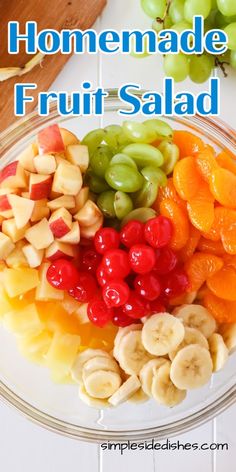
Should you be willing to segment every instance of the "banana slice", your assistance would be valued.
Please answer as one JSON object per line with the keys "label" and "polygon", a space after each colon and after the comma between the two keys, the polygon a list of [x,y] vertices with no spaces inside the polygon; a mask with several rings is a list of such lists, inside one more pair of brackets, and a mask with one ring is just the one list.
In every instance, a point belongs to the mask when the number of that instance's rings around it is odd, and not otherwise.
{"label": "banana slice", "polygon": [[108,401],[112,406],[116,406],[121,404],[128,400],[131,397],[140,389],[141,385],[139,380],[137,376],[133,375],[126,380],[114,394],[110,397]]}
{"label": "banana slice", "polygon": [[196,344],[192,344],[185,347],[178,352],[175,357],[172,363],[170,371],[170,377],[175,386],[180,389],[193,389],[201,387],[207,383],[210,379],[212,374],[213,369],[213,365],[211,357],[209,351],[201,346]]}
{"label": "banana slice", "polygon": [[169,357],[171,361],[172,361],[179,350],[180,350],[186,346],[192,344],[197,344],[207,349],[209,349],[208,341],[207,340],[205,336],[198,330],[194,328],[185,327],[185,334],[184,338],[182,342],[178,347],[177,349],[169,352]]}
{"label": "banana slice", "polygon": [[145,350],[142,341],[141,331],[132,331],[125,335],[121,340],[119,344],[118,351],[118,357],[120,366],[127,374],[132,375],[138,375],[141,369],[147,361],[148,362],[151,358],[150,354]]}
{"label": "banana slice", "polygon": [[181,390],[174,385],[170,377],[170,373],[171,363],[167,361],[166,363],[159,367],[153,378],[152,387],[152,395],[155,400],[160,404],[165,406],[172,407],[179,404],[184,400],[186,396],[186,390]]}
{"label": "banana slice", "polygon": [[90,396],[86,391],[84,386],[82,384],[79,388],[79,396],[82,401],[89,406],[97,409],[101,409],[110,408],[111,406],[108,402],[107,400],[97,399]]}
{"label": "banana slice", "polygon": [[141,383],[143,391],[150,397],[152,396],[152,386],[153,378],[159,368],[160,367],[167,362],[168,362],[166,358],[158,357],[160,358],[153,359],[146,363],[142,368],[139,374],[139,376]]}
{"label": "banana slice", "polygon": [[86,392],[93,398],[104,399],[108,398],[114,394],[119,388],[122,382],[120,375],[115,372],[102,370],[97,370],[84,378],[84,384]]}
{"label": "banana slice", "polygon": [[141,387],[135,394],[131,396],[128,400],[129,403],[137,404],[139,403],[143,403],[149,400],[149,396],[145,394],[145,393]]}
{"label": "banana slice", "polygon": [[176,317],[182,320],[184,324],[189,327],[198,329],[207,339],[211,336],[216,329],[216,321],[208,311],[207,309],[200,305],[190,304],[192,305],[183,305],[175,309],[173,313]]}
{"label": "banana slice", "polygon": [[225,345],[223,337],[219,334],[217,333],[213,333],[209,339],[210,354],[211,354],[213,365],[213,372],[217,372],[223,368],[228,359],[228,356],[229,352],[227,346]]}
{"label": "banana slice", "polygon": [[235,351],[236,347],[236,323],[231,323],[229,324],[222,324],[220,327],[219,331],[223,338],[226,345],[230,352],[231,353]]}
{"label": "banana slice", "polygon": [[79,354],[76,359],[72,367],[71,371],[71,375],[74,380],[78,383],[81,383],[83,379],[82,378],[83,367],[86,362],[94,357],[105,357],[111,360],[111,356],[105,351],[98,349],[86,349],[86,350]]}
{"label": "banana slice", "polygon": [[127,334],[132,331],[136,331],[141,330],[143,325],[141,324],[135,324],[135,323],[123,328],[119,328],[119,329],[116,335],[114,342],[113,356],[119,361],[118,357],[119,355],[119,345],[122,338]]}
{"label": "banana slice", "polygon": [[118,365],[116,361],[114,359],[102,356],[101,357],[97,356],[96,356],[86,362],[83,366],[82,374],[83,382],[85,378],[92,373],[98,370],[103,370],[115,372],[119,374],[120,374],[120,370]]}
{"label": "banana slice", "polygon": [[161,356],[167,354],[171,351],[177,348],[179,344],[183,341],[184,337],[185,331],[184,327],[181,321],[173,316],[167,313],[152,315],[146,322],[143,327],[142,332],[142,341],[145,348],[148,352],[152,354],[157,356]]}

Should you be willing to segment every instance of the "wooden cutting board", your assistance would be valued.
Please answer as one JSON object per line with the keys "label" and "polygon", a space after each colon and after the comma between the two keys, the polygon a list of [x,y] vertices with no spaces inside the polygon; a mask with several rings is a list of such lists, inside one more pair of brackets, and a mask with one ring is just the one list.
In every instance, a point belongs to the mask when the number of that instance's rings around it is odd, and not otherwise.
{"label": "wooden cutting board", "polygon": [[[19,55],[9,55],[7,51],[7,37],[8,21],[19,21],[20,27],[20,32],[24,33],[26,21],[36,21],[38,25],[38,31],[47,28],[53,28],[59,31],[63,28],[72,29],[72,28],[87,29],[91,27],[101,12],[107,1],[105,0],[0,0],[0,67],[22,67],[33,56],[25,54],[23,44],[22,46]],[[58,54],[45,57],[41,65],[37,65],[32,71],[21,77],[16,77],[0,83],[0,132],[17,119],[14,115],[14,83],[31,82],[36,83],[38,87],[36,92],[32,92],[36,95],[40,92],[48,89],[69,58],[71,56]],[[35,108],[35,103],[27,105],[27,112],[31,111]]]}

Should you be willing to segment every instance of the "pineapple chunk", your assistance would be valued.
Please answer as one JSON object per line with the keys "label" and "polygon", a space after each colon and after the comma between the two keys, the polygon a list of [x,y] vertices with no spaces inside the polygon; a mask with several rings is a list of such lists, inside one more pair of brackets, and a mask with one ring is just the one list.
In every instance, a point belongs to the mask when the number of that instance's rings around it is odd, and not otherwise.
{"label": "pineapple chunk", "polygon": [[39,278],[37,269],[27,268],[6,268],[3,272],[3,283],[8,296],[12,298],[25,293],[36,287],[39,283]]}
{"label": "pineapple chunk", "polygon": [[21,354],[29,360],[36,363],[41,364],[44,362],[47,353],[50,347],[52,340],[52,334],[48,331],[44,330],[37,334],[33,333],[25,335],[19,339],[19,344],[18,344]]}
{"label": "pineapple chunk", "polygon": [[63,300],[64,296],[64,292],[62,290],[58,290],[51,286],[48,282],[46,277],[47,271],[49,267],[52,264],[48,263],[43,263],[40,268],[39,273],[39,284],[37,287],[35,296],[36,300],[44,301],[51,300]]}
{"label": "pineapple chunk", "polygon": [[1,284],[0,286],[0,317],[1,317],[12,310],[12,307],[5,291],[2,286]]}
{"label": "pineapple chunk", "polygon": [[0,259],[3,260],[7,258],[8,256],[13,250],[15,246],[11,240],[8,236],[1,232],[0,233]]}
{"label": "pineapple chunk", "polygon": [[65,377],[69,373],[72,366],[74,362],[80,346],[80,337],[76,335],[69,334],[55,333],[50,347],[46,357],[46,365],[52,370],[53,374],[61,378]]}
{"label": "pineapple chunk", "polygon": [[7,258],[6,261],[8,267],[16,269],[17,268],[28,267],[29,265],[26,259],[22,249],[17,243],[15,248]]}
{"label": "pineapple chunk", "polygon": [[75,313],[76,314],[76,318],[79,322],[81,324],[85,324],[90,322],[90,321],[87,314],[88,303],[84,303],[79,306],[81,307],[78,307]]}
{"label": "pineapple chunk", "polygon": [[18,310],[14,310],[5,314],[3,319],[4,325],[8,330],[18,335],[34,334],[38,334],[42,330],[43,326],[39,317],[36,305],[33,303],[28,305],[24,309]]}

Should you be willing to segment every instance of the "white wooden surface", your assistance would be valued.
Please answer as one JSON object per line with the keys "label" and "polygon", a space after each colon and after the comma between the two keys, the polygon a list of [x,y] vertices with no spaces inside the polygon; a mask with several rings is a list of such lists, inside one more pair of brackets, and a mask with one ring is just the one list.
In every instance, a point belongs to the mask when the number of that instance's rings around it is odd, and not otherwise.
{"label": "white wooden surface", "polygon": [[[208,443],[217,442],[229,442],[229,451],[221,452],[201,451],[203,452],[187,451],[125,452],[122,457],[119,452],[101,452],[98,445],[82,443],[65,438],[46,431],[31,423],[3,404],[0,404],[0,469],[4,472],[75,472],[79,471],[86,472],[117,472],[131,470],[138,472],[164,472],[174,470],[178,472],[198,472],[202,470],[206,472],[235,472],[236,450],[235,428],[236,420],[236,406],[232,408],[213,421],[206,424],[173,440],[179,439],[183,442],[204,442]],[[80,83],[84,80],[91,80],[94,86],[115,87],[130,81],[139,82],[143,88],[161,91],[161,81],[163,74],[159,58],[151,57],[141,62],[130,57],[117,55],[115,56],[86,56],[72,57],[67,65],[56,81],[52,88],[58,90],[66,90],[70,91],[78,89]],[[107,28],[114,28],[118,29],[136,27],[144,28],[149,25],[149,21],[142,13],[139,6],[139,0],[108,0],[108,4],[102,16],[95,26],[97,30]],[[235,91],[236,75],[221,81],[221,118],[236,128],[236,96]],[[198,90],[197,86],[187,81],[185,89]],[[183,84],[177,84],[177,90],[183,89]]]}

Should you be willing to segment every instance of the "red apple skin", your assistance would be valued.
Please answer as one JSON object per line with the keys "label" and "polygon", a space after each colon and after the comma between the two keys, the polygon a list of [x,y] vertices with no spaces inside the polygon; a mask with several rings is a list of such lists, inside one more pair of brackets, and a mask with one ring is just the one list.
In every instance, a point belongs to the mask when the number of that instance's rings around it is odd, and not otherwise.
{"label": "red apple skin", "polygon": [[48,260],[52,262],[56,260],[61,258],[66,259],[71,259],[74,257],[69,255],[67,254],[66,254],[62,251],[59,250],[54,253],[54,254],[49,257],[47,257],[47,261]]}
{"label": "red apple skin", "polygon": [[38,133],[39,154],[54,153],[64,152],[65,151],[65,147],[63,141],[60,131],[60,130],[57,124],[54,124],[44,129]]}
{"label": "red apple skin", "polygon": [[1,170],[0,175],[0,183],[1,183],[8,178],[16,175],[17,171],[18,161],[14,161],[8,165],[3,169]]}
{"label": "red apple skin", "polygon": [[36,184],[32,184],[30,187],[30,198],[31,200],[35,200],[48,199],[49,195],[50,195],[52,183],[52,179],[51,176],[48,176],[45,180]]}
{"label": "red apple skin", "polygon": [[12,208],[9,202],[8,197],[7,195],[3,195],[1,196],[0,197],[0,211],[6,211],[11,209]]}
{"label": "red apple skin", "polygon": [[49,225],[51,230],[55,237],[56,238],[60,238],[66,235],[70,230],[70,228],[68,227],[63,219],[64,218],[58,218],[50,223]]}

